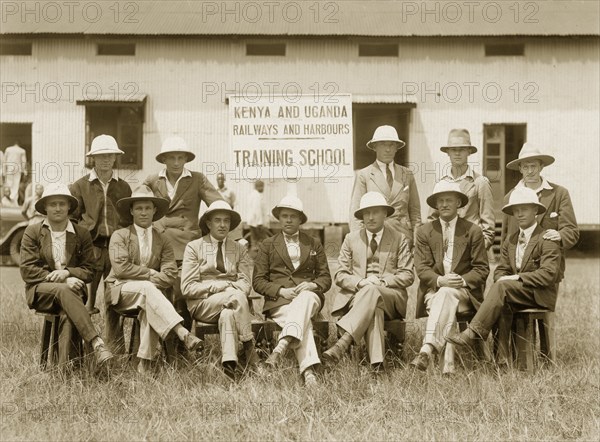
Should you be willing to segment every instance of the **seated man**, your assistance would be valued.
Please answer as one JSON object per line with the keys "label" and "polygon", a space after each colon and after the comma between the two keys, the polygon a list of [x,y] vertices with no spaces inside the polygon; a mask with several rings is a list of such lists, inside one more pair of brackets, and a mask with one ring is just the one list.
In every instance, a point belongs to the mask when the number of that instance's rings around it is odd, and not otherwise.
{"label": "seated man", "polygon": [[208,234],[187,244],[184,253],[182,268],[182,294],[186,300],[188,309],[192,318],[198,321],[219,324],[222,354],[222,362],[225,373],[231,378],[235,380],[235,370],[238,363],[238,341],[243,343],[245,357],[247,365],[254,366],[258,361],[254,346],[254,337],[251,324],[252,316],[250,312],[248,297],[250,293],[250,266],[247,250],[239,243],[228,238],[229,232],[240,224],[242,218],[224,201],[218,200],[212,203],[200,219],[200,229]]}
{"label": "seated man", "polygon": [[335,300],[332,310],[332,315],[343,314],[337,325],[343,334],[333,347],[324,352],[323,359],[331,363],[337,363],[353,341],[359,343],[364,335],[371,364],[376,371],[381,367],[384,360],[384,319],[406,318],[407,288],[414,282],[413,259],[405,236],[384,226],[385,219],[394,213],[394,208],[387,204],[384,196],[378,192],[369,192],[362,196],[359,209],[353,215],[364,222],[364,228],[346,235],[339,256],[339,268],[335,275],[335,282],[341,289]]}
{"label": "seated man", "polygon": [[[102,364],[114,356],[106,349],[103,341],[96,330],[85,307],[87,293],[86,286],[92,279],[94,264],[93,246],[89,232],[85,229],[73,224],[69,220],[69,215],[76,209],[78,202],[70,193],[66,185],[56,183],[47,186],[41,197],[35,204],[35,210],[47,217],[43,222],[29,225],[24,233],[21,245],[21,258],[20,273],[26,285],[26,294],[28,307],[44,313],[57,313],[62,310],[74,325],[82,338],[94,348],[98,364]],[[69,352],[69,344],[58,349],[60,353],[59,362],[66,362]],[[61,322],[60,328],[62,332],[64,323]]]}
{"label": "seated man", "polygon": [[282,232],[263,241],[255,261],[253,280],[253,289],[265,298],[264,313],[282,327],[278,343],[266,363],[272,367],[276,366],[288,346],[294,349],[306,386],[315,386],[317,382],[312,366],[320,363],[314,338],[311,320],[320,310],[324,304],[324,294],[331,286],[331,278],[325,253],[321,244],[311,237],[299,231],[299,226],[307,221],[301,200],[293,196],[286,196],[272,210],[272,214],[281,224]]}
{"label": "seated man", "polygon": [[110,238],[109,253],[112,269],[106,281],[107,290],[104,301],[107,305],[107,328],[114,334],[115,323],[110,318],[111,311],[124,314],[133,310],[139,310],[140,334],[140,344],[137,356],[140,360],[137,372],[144,374],[150,371],[152,362],[158,355],[159,338],[164,340],[173,331],[189,351],[194,351],[203,342],[182,326],[183,319],[162,292],[172,286],[177,276],[177,269],[172,247],[168,241],[152,226],[152,222],[162,218],[168,209],[169,203],[166,199],[155,197],[149,187],[142,185],[133,192],[131,197],[123,198],[117,201],[117,209],[122,220],[126,223],[133,223],[128,227],[116,230]]}
{"label": "seated man", "polygon": [[502,245],[500,261],[494,273],[494,282],[475,316],[466,330],[459,334],[446,337],[447,341],[459,345],[473,345],[476,339],[486,339],[492,327],[502,317],[503,324],[498,329],[505,332],[505,336],[499,336],[500,354],[506,356],[507,332],[510,328],[513,310],[532,308],[544,308],[553,311],[557,301],[557,286],[561,273],[561,248],[558,242],[548,239],[544,239],[545,229],[537,224],[536,216],[545,212],[546,208],[541,204],[535,191],[524,186],[515,188],[510,195],[509,203],[501,210],[506,214],[514,217],[518,224],[519,230],[506,238]]}
{"label": "seated man", "polygon": [[[461,190],[458,184],[443,180],[436,184],[432,195],[427,198],[427,204],[438,211],[439,218],[420,227],[417,232],[415,250],[415,268],[420,281],[417,298],[417,307],[416,318],[428,316],[424,340],[419,353],[410,364],[413,368],[425,371],[433,354],[440,354],[445,347],[444,335],[456,325],[456,312],[467,312],[478,308],[483,299],[485,283],[489,273],[489,267],[484,237],[480,227],[458,216],[458,210],[467,204],[469,198]],[[448,373],[454,372],[453,361],[454,352],[452,347],[444,349],[446,357],[443,372]]]}

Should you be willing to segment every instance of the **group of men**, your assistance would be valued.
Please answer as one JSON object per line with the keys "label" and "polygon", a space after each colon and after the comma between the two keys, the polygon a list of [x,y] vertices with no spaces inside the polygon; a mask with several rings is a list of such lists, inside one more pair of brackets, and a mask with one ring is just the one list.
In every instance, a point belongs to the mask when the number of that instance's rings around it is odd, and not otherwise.
{"label": "group of men", "polygon": [[[216,190],[202,173],[189,171],[184,165],[196,157],[181,137],[166,138],[156,159],[166,167],[134,190],[116,175],[115,161],[122,153],[113,137],[102,135],[94,139],[88,155],[95,161],[93,170],[70,186],[49,185],[34,207],[47,218],[28,227],[23,237],[21,273],[27,288],[28,306],[40,311],[63,311],[80,333],[94,348],[100,364],[113,356],[96,331],[89,316],[95,313],[95,295],[101,280],[105,278],[106,330],[108,343],[119,342],[119,316],[137,311],[141,332],[138,372],[149,373],[159,353],[161,340],[177,337],[186,350],[195,351],[202,341],[189,332],[192,320],[219,324],[223,371],[233,379],[238,368],[261,368],[254,346],[249,296],[252,289],[265,298],[263,313],[281,326],[278,342],[264,364],[276,368],[289,348],[294,351],[305,385],[316,386],[315,366],[321,363],[315,343],[311,320],[322,310],[332,279],[323,246],[299,228],[308,218],[298,197],[286,196],[270,212],[279,221],[282,232],[258,241],[253,271],[247,248],[229,234],[242,223],[222,178]],[[495,223],[489,181],[471,170],[466,157],[476,151],[465,129],[451,131],[445,151],[452,162],[451,174],[441,180],[427,199],[433,220],[421,226],[419,195],[412,172],[393,162],[396,151],[405,145],[392,126],[379,126],[367,147],[377,152],[376,162],[357,173],[352,198],[352,230],[344,239],[333,280],[339,288],[331,311],[338,319],[339,340],[323,354],[323,361],[333,366],[342,358],[351,344],[365,339],[370,362],[375,373],[384,367],[384,320],[406,318],[407,289],[414,281],[415,268],[420,281],[416,317],[429,315],[423,346],[410,366],[425,371],[433,355],[486,337],[493,325],[509,319],[511,308],[539,306],[553,310],[558,286],[564,271],[564,250],[577,243],[578,230],[567,190],[544,179],[539,172],[555,159],[525,144],[518,158],[506,167],[518,167],[524,178],[506,197],[502,256],[488,297],[482,298],[489,269],[487,253],[493,241]],[[466,332],[459,335],[450,334],[458,311],[478,311]],[[209,206],[198,221],[201,200]],[[451,363],[443,369],[453,372]]]}

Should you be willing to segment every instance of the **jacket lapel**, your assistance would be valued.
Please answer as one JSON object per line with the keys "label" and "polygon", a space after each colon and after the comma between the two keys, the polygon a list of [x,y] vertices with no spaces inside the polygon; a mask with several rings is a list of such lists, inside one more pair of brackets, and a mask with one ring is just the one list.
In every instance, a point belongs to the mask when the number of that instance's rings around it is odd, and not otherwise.
{"label": "jacket lapel", "polygon": [[170,198],[168,194],[166,183],[167,178],[165,177],[163,178],[159,178],[156,185],[157,187],[157,194],[156,196],[164,198],[170,201]]}
{"label": "jacket lapel", "polygon": [[[137,265],[141,263],[140,257],[139,242],[138,238],[137,233],[133,224],[129,226],[130,232],[129,253],[133,263]],[[154,236],[153,238],[153,244],[154,242]]]}
{"label": "jacket lapel", "polygon": [[439,273],[443,274],[443,261],[444,257],[443,246],[443,237],[441,229],[441,224],[438,218],[432,222],[432,228],[430,239],[430,244],[433,248],[434,262],[434,266]]}
{"label": "jacket lapel", "polygon": [[287,267],[293,272],[295,271],[294,267],[289,256],[285,242],[282,233],[279,233],[274,240],[275,249]]}
{"label": "jacket lapel", "polygon": [[521,266],[521,270],[524,269],[531,255],[532,251],[535,247],[539,240],[539,236],[542,230],[538,225],[534,231],[527,245],[522,259]]}
{"label": "jacket lapel", "polygon": [[370,171],[370,175],[371,179],[379,189],[382,194],[389,200],[391,193],[385,177],[379,168],[376,162],[371,165]]}
{"label": "jacket lapel", "polygon": [[[298,267],[299,270],[302,267],[309,257],[309,256],[311,249],[311,245],[309,239],[304,235],[299,233],[300,255],[300,263]],[[287,248],[286,246],[286,250],[287,252]]]}
{"label": "jacket lapel", "polygon": [[547,210],[543,214],[537,215],[536,219],[539,225],[545,216],[551,212],[549,209],[555,197],[556,193],[554,190],[543,189],[539,198],[539,202],[545,206]]}
{"label": "jacket lapel", "polygon": [[74,234],[70,232],[66,232],[66,252],[65,261],[66,265],[71,265],[71,259],[73,256],[76,249],[77,244],[78,240],[77,235]]}
{"label": "jacket lapel", "polygon": [[160,269],[161,259],[161,246],[160,242],[161,240],[158,232],[152,227],[152,239],[151,256],[148,263],[148,267],[151,268]]}
{"label": "jacket lapel", "polygon": [[508,245],[508,249],[509,261],[514,274],[517,274],[516,263],[516,252],[518,237],[518,233],[517,233],[510,236]]}
{"label": "jacket lapel", "polygon": [[459,262],[462,255],[466,250],[468,241],[466,228],[462,219],[459,217],[456,224],[454,238],[452,260],[452,264],[451,268],[453,272]]}
{"label": "jacket lapel", "polygon": [[175,194],[171,203],[171,205],[174,205],[185,193],[190,186],[192,181],[192,177],[184,177],[178,182],[177,187]]}
{"label": "jacket lapel", "polygon": [[390,201],[394,200],[399,193],[404,189],[405,185],[404,180],[404,176],[403,172],[401,168],[398,164],[394,163],[394,178],[393,185],[391,191],[391,196]]}

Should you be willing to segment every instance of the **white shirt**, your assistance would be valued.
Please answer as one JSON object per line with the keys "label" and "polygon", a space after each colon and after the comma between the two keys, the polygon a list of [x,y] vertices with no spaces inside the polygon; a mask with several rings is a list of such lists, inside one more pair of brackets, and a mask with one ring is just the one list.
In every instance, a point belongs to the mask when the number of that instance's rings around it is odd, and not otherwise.
{"label": "white shirt", "polygon": [[[378,246],[378,248],[381,242],[384,229],[384,227],[377,232],[375,234],[375,239],[377,243]],[[370,247],[370,243],[373,237],[373,232],[371,232],[368,230],[366,230],[368,243],[368,247]]]}
{"label": "white shirt", "polygon": [[[143,228],[134,223],[134,227],[136,231],[138,238],[140,254],[140,260],[143,265],[147,265],[149,259],[150,259],[152,247],[152,225],[147,228]],[[144,233],[146,233],[147,249],[147,256],[144,256],[143,244],[144,238]]]}
{"label": "white shirt", "polygon": [[[288,235],[284,233],[284,239],[289,256],[295,269],[299,268],[300,262],[300,249],[299,236],[299,232],[295,233],[297,234],[292,235]],[[294,238],[296,240],[292,240],[290,236]]]}
{"label": "white shirt", "polygon": [[[440,218],[440,222],[442,227],[442,232],[444,243],[447,244],[447,249],[443,259],[444,274],[448,274],[451,273],[454,241],[455,232],[458,216],[457,216],[452,220],[448,222],[448,223]],[[446,229],[446,224],[449,224],[449,229]]]}
{"label": "white shirt", "polygon": [[392,174],[392,178],[396,179],[395,178],[395,170],[394,163],[393,161],[388,164],[382,162],[378,160],[375,161],[382,172],[385,178],[386,177],[387,179],[387,173],[386,169],[390,170]]}
{"label": "white shirt", "polygon": [[52,253],[54,264],[56,270],[61,270],[65,268],[67,264],[66,259],[66,236],[67,232],[75,234],[75,230],[71,221],[68,221],[67,225],[65,230],[61,231],[53,231],[47,219],[44,219],[43,224],[44,225],[48,226],[51,234],[52,244]]}
{"label": "white shirt", "polygon": [[[553,188],[545,178],[540,176],[540,177],[542,181],[541,185],[536,189],[533,189],[537,194],[543,190],[552,190]],[[515,187],[526,187],[523,179],[519,181]]]}
{"label": "white shirt", "polygon": [[[528,228],[524,230],[520,228],[519,230],[519,234],[517,237],[517,245],[516,256],[515,260],[517,269],[520,270],[525,250],[538,223],[534,223],[533,225]],[[525,236],[525,244],[522,249],[519,245],[518,239],[523,232]]]}
{"label": "white shirt", "polygon": [[459,183],[467,178],[471,178],[473,181],[475,178],[473,169],[469,166],[467,166],[465,173],[455,179],[452,175],[452,173],[450,169],[450,173],[442,177],[442,180],[444,180],[448,182]]}
{"label": "white shirt", "polygon": [[172,199],[174,198],[178,185],[181,179],[185,177],[191,177],[192,175],[188,169],[184,167],[182,173],[177,180],[174,186],[171,183],[167,176],[167,168],[161,170],[158,175],[160,178],[164,178],[166,183],[167,191],[169,198]]}
{"label": "white shirt", "polygon": [[[215,269],[217,265],[217,261],[218,245],[219,241],[213,237],[209,233],[209,237],[214,251],[214,261]],[[224,265],[225,263],[225,244],[226,238],[225,238],[220,242],[222,242],[221,249],[223,257]]]}

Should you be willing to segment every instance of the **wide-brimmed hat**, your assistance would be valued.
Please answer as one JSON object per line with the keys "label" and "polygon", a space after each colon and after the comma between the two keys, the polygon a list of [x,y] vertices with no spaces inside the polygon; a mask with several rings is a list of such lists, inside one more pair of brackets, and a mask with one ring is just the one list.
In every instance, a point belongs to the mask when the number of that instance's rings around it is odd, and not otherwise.
{"label": "wide-brimmed hat", "polygon": [[134,190],[131,196],[118,200],[116,205],[118,213],[122,220],[127,224],[131,224],[133,220],[130,210],[134,202],[141,201],[151,201],[157,209],[153,217],[153,221],[156,221],[164,216],[168,210],[169,206],[169,202],[167,199],[154,196],[152,191],[147,185],[141,185]]}
{"label": "wide-brimmed hat", "polygon": [[64,196],[69,202],[69,214],[73,213],[78,206],[78,200],[74,197],[72,195],[67,185],[62,183],[50,183],[44,190],[41,198],[35,203],[35,207],[36,211],[44,215],[48,215],[45,208],[46,201],[51,197],[56,196]]}
{"label": "wide-brimmed hat", "polygon": [[426,200],[427,204],[434,209],[437,209],[436,201],[438,196],[445,193],[452,193],[456,195],[460,198],[461,202],[460,208],[465,206],[468,202],[468,196],[462,192],[458,183],[449,182],[445,180],[442,180],[435,185],[433,192]]}
{"label": "wide-brimmed hat", "polygon": [[156,155],[156,160],[161,163],[164,163],[164,156],[169,153],[185,153],[187,156],[187,162],[191,161],[195,158],[195,154],[189,148],[186,141],[182,137],[176,136],[172,136],[165,139],[161,147],[160,153]]}
{"label": "wide-brimmed hat", "polygon": [[512,160],[505,166],[509,169],[514,170],[519,170],[519,164],[523,161],[539,160],[544,167],[554,163],[555,159],[554,157],[550,155],[542,154],[539,148],[531,143],[526,142],[519,153],[518,159]]}
{"label": "wide-brimmed hat", "polygon": [[513,215],[513,210],[514,206],[521,205],[535,205],[538,209],[538,214],[544,213],[546,211],[546,207],[540,203],[537,193],[533,190],[527,187],[523,186],[524,187],[516,187],[511,193],[509,199],[509,203],[502,208],[503,212],[509,215]]}
{"label": "wide-brimmed hat", "polygon": [[230,231],[236,228],[240,224],[241,220],[241,216],[235,211],[231,207],[226,201],[220,200],[216,200],[211,204],[201,217],[199,221],[199,226],[204,233],[209,231],[206,221],[210,218],[210,214],[216,211],[224,211],[229,213],[231,221],[230,222]]}
{"label": "wide-brimmed hat", "polygon": [[384,141],[389,141],[397,143],[399,149],[405,146],[406,144],[405,142],[399,139],[396,129],[392,126],[387,125],[383,125],[376,128],[372,139],[366,144],[368,149],[375,150],[373,144],[374,143]]}
{"label": "wide-brimmed hat", "polygon": [[471,154],[477,152],[477,148],[472,145],[469,132],[465,129],[453,129],[449,132],[447,144],[439,149],[443,152],[447,153],[448,148],[453,148],[464,147],[469,148]]}
{"label": "wide-brimmed hat", "polygon": [[378,207],[382,207],[386,209],[388,217],[394,213],[395,209],[387,203],[386,199],[381,193],[377,192],[366,192],[361,198],[360,202],[359,209],[354,212],[354,216],[359,219],[363,219],[362,218],[363,211],[369,208]]}
{"label": "wide-brimmed hat", "polygon": [[85,156],[91,156],[103,154],[113,154],[120,155],[125,153],[121,150],[120,150],[116,141],[114,137],[107,135],[103,134],[96,137],[92,140],[90,151]]}
{"label": "wide-brimmed hat", "polygon": [[303,204],[301,200],[297,197],[288,195],[282,198],[280,202],[272,209],[272,213],[275,218],[279,220],[279,214],[281,209],[285,208],[294,210],[300,213],[301,217],[301,224],[307,223],[307,217],[303,210]]}

